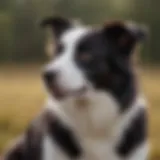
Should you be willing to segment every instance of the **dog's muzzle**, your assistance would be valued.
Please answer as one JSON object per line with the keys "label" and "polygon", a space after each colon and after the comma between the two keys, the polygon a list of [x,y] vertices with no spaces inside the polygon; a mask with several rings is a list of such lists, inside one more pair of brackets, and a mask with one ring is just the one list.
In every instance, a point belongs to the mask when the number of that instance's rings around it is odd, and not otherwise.
{"label": "dog's muzzle", "polygon": [[44,81],[47,88],[50,94],[51,93],[56,99],[60,99],[64,97],[65,96],[65,92],[58,86],[56,80],[57,74],[54,72],[45,72],[43,76]]}
{"label": "dog's muzzle", "polygon": [[65,98],[65,97],[74,96],[80,96],[84,94],[86,92],[87,88],[87,87],[84,86],[78,89],[74,90],[66,90],[58,84],[57,77],[57,73],[55,72],[45,72],[43,75],[43,77],[45,84],[46,87],[49,92],[53,96],[57,99],[59,100]]}

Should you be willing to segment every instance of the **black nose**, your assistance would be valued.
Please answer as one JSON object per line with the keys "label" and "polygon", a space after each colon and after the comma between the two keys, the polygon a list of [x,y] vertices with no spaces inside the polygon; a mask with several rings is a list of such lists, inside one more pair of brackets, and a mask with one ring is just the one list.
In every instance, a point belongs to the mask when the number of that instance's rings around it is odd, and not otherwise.
{"label": "black nose", "polygon": [[44,78],[45,82],[49,84],[53,82],[56,76],[56,73],[54,72],[48,71],[46,72],[45,72],[43,76],[44,76]]}

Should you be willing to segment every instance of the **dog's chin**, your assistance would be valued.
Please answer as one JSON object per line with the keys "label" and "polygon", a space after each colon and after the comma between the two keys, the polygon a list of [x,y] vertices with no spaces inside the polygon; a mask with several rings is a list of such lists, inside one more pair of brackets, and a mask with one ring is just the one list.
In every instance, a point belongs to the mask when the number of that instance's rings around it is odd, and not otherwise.
{"label": "dog's chin", "polygon": [[76,98],[84,96],[87,91],[87,87],[84,86],[77,89],[73,89],[71,90],[67,89],[63,89],[59,87],[56,86],[55,88],[55,86],[53,87],[50,86],[49,91],[52,96],[56,99],[59,100],[63,100],[71,97],[75,97]]}

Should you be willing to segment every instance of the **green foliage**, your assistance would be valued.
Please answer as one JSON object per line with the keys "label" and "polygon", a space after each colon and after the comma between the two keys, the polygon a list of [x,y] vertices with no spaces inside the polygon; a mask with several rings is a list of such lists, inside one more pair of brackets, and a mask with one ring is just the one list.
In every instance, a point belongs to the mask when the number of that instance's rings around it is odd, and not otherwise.
{"label": "green foliage", "polygon": [[11,52],[13,41],[12,25],[12,17],[9,15],[5,13],[1,12],[0,13],[0,51],[1,51],[0,55],[0,59],[6,59],[6,60],[10,57],[12,57],[12,52]]}

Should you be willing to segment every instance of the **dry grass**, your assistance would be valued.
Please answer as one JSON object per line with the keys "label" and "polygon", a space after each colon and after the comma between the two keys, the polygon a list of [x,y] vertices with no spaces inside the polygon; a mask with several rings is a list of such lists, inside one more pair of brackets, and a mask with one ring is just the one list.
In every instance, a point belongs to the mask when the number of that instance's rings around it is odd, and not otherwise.
{"label": "dry grass", "polygon": [[37,67],[22,67],[24,66],[18,67],[13,66],[8,68],[4,67],[1,67],[0,72],[0,150],[5,147],[5,144],[11,139],[20,133],[27,125],[28,121],[32,119],[37,112],[39,111],[42,106],[44,101],[43,88],[41,84],[40,78],[40,74],[38,71]]}
{"label": "dry grass", "polygon": [[[30,67],[24,66],[19,67],[13,66],[8,67],[0,67],[0,152],[10,140],[21,132],[27,125],[27,124],[34,116],[39,111],[43,104],[44,100],[43,88],[41,84],[40,77],[39,67],[31,66]],[[149,121],[150,123],[149,128],[149,132],[150,140],[152,145],[152,149],[151,160],[160,160],[160,70],[154,69],[150,70],[144,69],[141,75],[142,84],[143,84],[145,92],[147,96],[149,104]]]}

